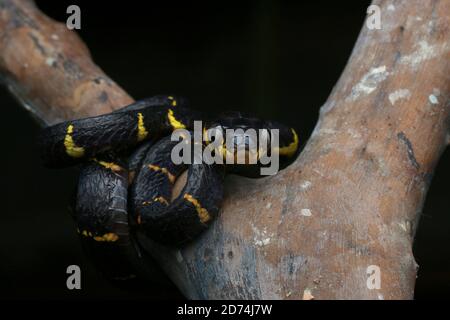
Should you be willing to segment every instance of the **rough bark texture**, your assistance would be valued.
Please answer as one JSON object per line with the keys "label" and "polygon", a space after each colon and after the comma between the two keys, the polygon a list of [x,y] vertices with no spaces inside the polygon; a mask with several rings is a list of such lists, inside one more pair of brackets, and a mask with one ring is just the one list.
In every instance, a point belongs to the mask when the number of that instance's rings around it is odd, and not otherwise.
{"label": "rough bark texture", "polygon": [[[321,109],[318,124],[301,155],[293,165],[275,176],[257,180],[229,177],[226,187],[226,197],[220,217],[201,238],[180,251],[168,250],[141,238],[146,247],[155,254],[163,267],[187,297],[207,299],[227,298],[324,299],[412,299],[417,268],[412,252],[413,236],[436,163],[449,141],[450,105],[449,101],[450,83],[450,0],[387,0],[373,2],[381,7],[381,30],[373,30],[363,27],[347,66],[325,105]],[[130,97],[112,81],[91,61],[88,50],[74,33],[44,16],[28,1],[0,0],[0,70],[9,88],[29,110],[46,123],[108,112],[132,101]],[[367,268],[371,265],[379,266],[381,273],[381,289],[370,290],[367,286]]]}
{"label": "rough bark texture", "polygon": [[110,112],[114,109],[132,102],[132,98],[103,73],[101,69],[93,63],[88,49],[75,32],[69,31],[65,24],[56,22],[39,12],[32,1],[22,0],[0,0],[0,62],[1,76],[5,81],[10,91],[21,101],[22,105],[40,120],[47,124],[53,124],[68,119],[80,118],[91,115],[97,115]]}

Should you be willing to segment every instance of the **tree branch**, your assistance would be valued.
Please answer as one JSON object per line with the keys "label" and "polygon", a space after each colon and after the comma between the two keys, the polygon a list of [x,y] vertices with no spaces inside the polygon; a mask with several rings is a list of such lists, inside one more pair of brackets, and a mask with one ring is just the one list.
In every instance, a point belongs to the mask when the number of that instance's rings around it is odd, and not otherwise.
{"label": "tree branch", "polygon": [[0,62],[1,76],[11,92],[18,98],[22,105],[40,120],[46,124],[53,124],[68,119],[78,118],[106,113],[132,102],[132,98],[108,77],[104,73],[101,69],[94,64],[87,48],[75,32],[69,31],[64,24],[55,22],[41,13],[31,0],[0,0]]}
{"label": "tree branch", "polygon": [[[445,0],[381,0],[373,2],[381,7],[382,30],[373,30],[363,27],[347,66],[325,105],[321,109],[318,123],[302,154],[295,163],[275,176],[256,180],[234,177],[227,178],[225,201],[219,218],[205,234],[182,250],[168,250],[141,237],[141,241],[157,258],[165,270],[187,297],[207,299],[233,298],[318,299],[395,299],[412,298],[417,268],[412,252],[412,241],[434,168],[449,139],[450,115],[449,92],[450,2]],[[62,120],[105,113],[132,102],[131,98],[93,63],[87,49],[74,33],[40,13],[30,1],[0,0],[0,71],[8,87],[27,109],[49,125]],[[372,265],[379,266],[381,273],[381,288],[373,290],[367,288],[367,268]]]}

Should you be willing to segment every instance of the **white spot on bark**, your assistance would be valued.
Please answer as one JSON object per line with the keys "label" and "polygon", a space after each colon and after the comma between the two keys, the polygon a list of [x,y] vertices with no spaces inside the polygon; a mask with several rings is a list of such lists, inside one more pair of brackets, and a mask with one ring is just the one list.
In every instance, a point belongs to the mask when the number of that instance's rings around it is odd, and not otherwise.
{"label": "white spot on bark", "polygon": [[52,66],[55,61],[55,59],[51,57],[48,57],[46,60],[46,64],[50,66]]}
{"label": "white spot on bark", "polygon": [[300,188],[303,190],[308,190],[310,188],[311,184],[311,182],[306,180],[304,181],[300,184]]}
{"label": "white spot on bark", "polygon": [[437,88],[433,88],[433,93],[429,95],[428,99],[431,104],[437,104],[439,103],[439,99],[438,98],[440,95],[440,90]]}
{"label": "white spot on bark", "polygon": [[257,246],[264,246],[268,245],[271,241],[271,237],[273,237],[273,233],[270,234],[269,235],[265,227],[262,231],[261,231],[253,225],[250,227],[252,227],[254,234],[254,244]]}
{"label": "white spot on bark", "polygon": [[51,37],[52,39],[58,41],[56,40],[60,40],[59,39],[58,35],[54,34],[52,34]]}
{"label": "white spot on bark", "polygon": [[357,139],[361,138],[361,136],[359,132],[353,129],[349,128],[348,130],[347,128],[347,132],[352,138]]}
{"label": "white spot on bark", "polygon": [[403,231],[407,233],[410,233],[412,228],[411,223],[410,221],[406,220],[405,221],[398,223],[398,224]]}
{"label": "white spot on bark", "polygon": [[389,4],[387,8],[389,11],[395,11],[396,8],[395,7],[393,4]]}
{"label": "white spot on bark", "polygon": [[392,105],[395,105],[395,102],[399,100],[400,99],[405,99],[403,98],[409,99],[411,96],[411,94],[409,90],[407,89],[400,89],[390,93],[388,98]]}
{"label": "white spot on bark", "polygon": [[428,98],[430,102],[430,103],[434,104],[438,104],[439,102],[437,96],[436,96],[432,94],[431,95],[430,94]]}
{"label": "white spot on bark", "polygon": [[405,224],[403,223],[398,223],[398,224],[403,231],[407,232],[407,229]]}
{"label": "white spot on bark", "polygon": [[377,296],[378,300],[384,300],[384,296],[383,295],[379,293]]}
{"label": "white spot on bark", "polygon": [[313,297],[311,290],[307,288],[307,289],[304,290],[303,295],[303,300],[312,300],[314,299],[314,295]]}
{"label": "white spot on bark", "polygon": [[264,246],[269,244],[271,240],[271,238],[264,238],[266,239],[259,240],[255,240],[255,245],[260,246]]}
{"label": "white spot on bark", "polygon": [[308,217],[312,215],[312,213],[310,209],[304,208],[306,209],[301,209],[301,214],[304,216]]}
{"label": "white spot on bark", "polygon": [[269,202],[268,204],[267,202],[266,209],[270,209],[272,204]]}
{"label": "white spot on bark", "polygon": [[347,99],[354,101],[362,96],[367,95],[373,92],[377,88],[378,84],[385,80],[390,73],[386,70],[386,66],[379,66],[381,67],[371,68],[369,72],[364,75],[359,82],[353,87],[350,95]]}
{"label": "white spot on bark", "polygon": [[423,62],[431,59],[435,57],[445,51],[447,47],[447,44],[442,45],[444,46],[429,45],[427,41],[423,40],[418,43],[418,49],[411,54],[401,57],[399,62],[402,64],[408,64],[414,68],[419,66]]}

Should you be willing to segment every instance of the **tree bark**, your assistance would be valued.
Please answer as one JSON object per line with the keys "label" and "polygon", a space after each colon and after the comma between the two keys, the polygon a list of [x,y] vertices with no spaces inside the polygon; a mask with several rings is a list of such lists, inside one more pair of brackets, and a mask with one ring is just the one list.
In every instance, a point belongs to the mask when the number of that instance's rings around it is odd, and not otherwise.
{"label": "tree bark", "polygon": [[[211,299],[231,298],[254,299],[408,299],[413,297],[417,267],[412,252],[414,234],[434,169],[450,138],[450,65],[450,0],[376,0],[372,3],[381,7],[381,30],[371,30],[364,25],[348,63],[325,105],[321,107],[318,123],[305,148],[295,163],[275,176],[255,180],[232,176],[226,180],[226,197],[219,217],[201,237],[181,250],[167,249],[140,237],[140,241],[158,260],[170,277],[188,298]],[[26,108],[47,125],[64,120],[105,113],[132,102],[131,97],[109,78],[92,62],[88,50],[75,33],[46,17],[30,1],[0,0],[0,73],[7,86]],[[368,272],[380,268],[381,288],[372,289]]]}
{"label": "tree bark", "polygon": [[92,60],[88,49],[76,33],[68,30],[65,24],[56,22],[43,14],[37,9],[33,1],[23,0],[0,0],[0,65],[1,75],[8,88],[24,107],[32,113],[38,120],[50,125],[65,120],[103,114],[133,102],[132,98],[104,73]]}

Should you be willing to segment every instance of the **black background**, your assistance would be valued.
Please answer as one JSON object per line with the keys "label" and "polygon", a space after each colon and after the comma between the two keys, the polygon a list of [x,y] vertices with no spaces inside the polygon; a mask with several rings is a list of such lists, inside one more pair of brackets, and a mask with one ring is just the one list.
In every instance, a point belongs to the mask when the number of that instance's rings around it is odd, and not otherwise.
{"label": "black background", "polygon": [[[317,120],[319,109],[326,99],[344,67],[363,22],[369,1],[204,1],[187,2],[157,1],[38,1],[38,5],[46,14],[59,21],[67,20],[66,7],[72,3],[81,6],[81,29],[79,33],[90,49],[96,63],[111,77],[136,99],[167,93],[187,96],[194,108],[215,113],[224,110],[242,110],[266,118],[272,118],[295,126],[304,142],[310,134]],[[0,131],[2,156],[1,160],[2,184],[0,218],[0,298],[120,298],[165,297],[180,298],[179,293],[156,287],[137,292],[119,290],[101,279],[82,253],[73,224],[67,210],[68,199],[73,190],[76,177],[76,169],[54,171],[43,168],[34,149],[34,138],[40,128],[4,88],[0,87],[1,124]],[[450,153],[447,149],[435,173],[422,215],[414,247],[415,257],[420,266],[416,287],[416,298],[450,298],[450,222],[449,207]],[[77,263],[82,269],[82,290],[66,290],[66,266]]]}

